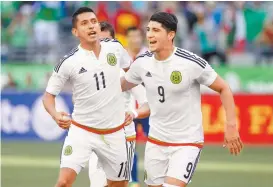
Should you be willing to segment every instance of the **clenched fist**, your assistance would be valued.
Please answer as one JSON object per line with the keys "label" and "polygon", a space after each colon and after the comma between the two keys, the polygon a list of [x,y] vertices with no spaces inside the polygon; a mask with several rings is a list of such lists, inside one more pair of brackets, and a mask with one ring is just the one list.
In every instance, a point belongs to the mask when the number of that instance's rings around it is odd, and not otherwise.
{"label": "clenched fist", "polygon": [[68,129],[70,127],[71,123],[71,118],[68,116],[70,115],[64,112],[57,112],[53,117],[53,118],[59,126],[63,129]]}

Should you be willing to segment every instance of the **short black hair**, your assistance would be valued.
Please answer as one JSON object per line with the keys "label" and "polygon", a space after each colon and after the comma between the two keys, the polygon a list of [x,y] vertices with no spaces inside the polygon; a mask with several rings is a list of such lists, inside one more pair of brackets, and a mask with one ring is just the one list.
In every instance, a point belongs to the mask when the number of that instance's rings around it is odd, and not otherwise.
{"label": "short black hair", "polygon": [[126,35],[126,36],[130,33],[128,32],[135,31],[142,31],[140,29],[135,26],[133,26],[128,28],[127,28],[125,33]]}
{"label": "short black hair", "polygon": [[87,7],[81,7],[75,11],[72,16],[72,27],[75,27],[76,26],[77,16],[83,13],[90,12],[94,13],[95,15],[95,13],[91,8]]}
{"label": "short black hair", "polygon": [[157,12],[155,13],[151,16],[151,17],[149,21],[153,21],[161,23],[163,28],[164,28],[168,31],[172,31],[176,32],[177,31],[177,27],[178,21],[177,17],[173,14],[165,12]]}
{"label": "short black hair", "polygon": [[115,37],[115,32],[113,26],[109,23],[105,21],[101,22],[100,23],[101,31],[109,31],[112,38],[114,39]]}

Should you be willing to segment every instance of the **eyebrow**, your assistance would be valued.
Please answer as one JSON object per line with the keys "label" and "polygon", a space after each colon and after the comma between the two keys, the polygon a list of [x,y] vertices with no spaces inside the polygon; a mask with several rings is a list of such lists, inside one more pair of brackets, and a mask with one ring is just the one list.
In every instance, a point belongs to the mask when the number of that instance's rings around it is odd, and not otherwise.
{"label": "eyebrow", "polygon": [[[89,19],[93,21],[94,20],[98,20],[96,18],[93,18]],[[88,19],[85,19],[80,22],[88,21]]]}
{"label": "eyebrow", "polygon": [[155,30],[162,30],[160,28],[154,27],[146,27],[146,29]]}

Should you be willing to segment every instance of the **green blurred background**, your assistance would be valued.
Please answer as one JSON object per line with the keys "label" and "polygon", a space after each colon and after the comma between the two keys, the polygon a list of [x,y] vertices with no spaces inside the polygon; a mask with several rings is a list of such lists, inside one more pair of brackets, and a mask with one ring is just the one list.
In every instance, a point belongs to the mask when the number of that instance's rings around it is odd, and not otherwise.
{"label": "green blurred background", "polygon": [[[273,187],[273,146],[246,146],[240,156],[230,156],[227,150],[222,148],[221,145],[206,145],[203,150],[201,157],[192,181],[189,186],[192,187]],[[62,143],[22,142],[2,142],[2,182],[1,186],[6,187],[13,187],[17,186],[24,187],[35,187],[33,186],[45,187],[54,186],[57,179],[59,168],[59,157]],[[138,155],[140,160],[138,164],[139,168],[139,178],[141,182],[141,186],[145,186],[143,182],[143,164],[144,144],[138,144],[137,149]],[[89,186],[89,183],[87,169],[85,169],[80,174],[74,186],[77,187]]]}

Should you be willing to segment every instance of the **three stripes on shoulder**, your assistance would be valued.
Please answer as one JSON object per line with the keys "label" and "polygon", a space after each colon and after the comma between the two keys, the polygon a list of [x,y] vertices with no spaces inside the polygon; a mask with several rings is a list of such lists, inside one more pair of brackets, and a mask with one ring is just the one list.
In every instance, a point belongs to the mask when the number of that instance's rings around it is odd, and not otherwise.
{"label": "three stripes on shoulder", "polygon": [[203,59],[192,53],[189,53],[188,51],[178,48],[177,49],[175,53],[175,55],[180,57],[183,58],[184,58],[193,62],[194,62],[200,66],[200,67],[205,68],[207,64],[207,62]]}
{"label": "three stripes on shoulder", "polygon": [[153,56],[153,53],[148,51],[147,51],[143,54],[139,54],[141,55],[137,56],[135,60],[139,58],[146,57],[144,56],[151,57]]}
{"label": "three stripes on shoulder", "polygon": [[119,41],[115,39],[103,38],[104,39],[100,39],[100,41],[107,42],[116,42],[121,44],[122,45]]}
{"label": "three stripes on shoulder", "polygon": [[57,64],[54,69],[54,70],[57,74],[59,70],[64,61],[75,54],[79,49],[78,47],[75,48],[70,51],[70,53],[69,53],[63,57],[60,61],[61,62]]}
{"label": "three stripes on shoulder", "polygon": [[[194,54],[182,49],[178,48],[177,49],[175,53],[175,55],[188,60],[194,62],[201,67],[204,68],[206,67],[207,62],[203,59]],[[143,54],[139,55],[136,59],[141,58],[146,56],[148,57],[152,57],[154,53],[147,51]]]}

